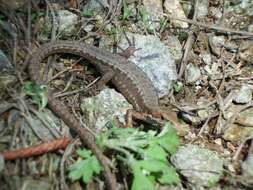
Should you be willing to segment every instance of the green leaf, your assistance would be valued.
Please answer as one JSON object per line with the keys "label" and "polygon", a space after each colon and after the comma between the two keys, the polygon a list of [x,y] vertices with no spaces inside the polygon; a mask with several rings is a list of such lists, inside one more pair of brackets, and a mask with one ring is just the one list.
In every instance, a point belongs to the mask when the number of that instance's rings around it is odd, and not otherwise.
{"label": "green leaf", "polygon": [[83,182],[87,184],[90,181],[94,174],[99,174],[101,170],[101,166],[100,166],[98,161],[96,157],[91,155],[90,151],[84,150],[86,149],[80,150],[81,149],[77,150],[77,154],[83,158],[85,159],[80,159],[73,164],[69,167],[69,172],[68,176],[72,181],[76,181],[77,180],[82,179]]}
{"label": "green leaf", "polygon": [[91,164],[92,166],[93,171],[97,174],[99,174],[101,170],[101,168],[98,161],[95,156],[92,156]]}
{"label": "green leaf", "polygon": [[166,130],[167,130],[166,133],[161,132],[162,135],[157,138],[156,141],[159,145],[160,145],[167,151],[171,154],[175,153],[179,144],[180,144],[178,137],[176,133],[171,127],[167,127]]}
{"label": "green leaf", "polygon": [[140,14],[142,21],[144,24],[145,25],[147,25],[148,21],[148,14],[144,6],[143,5],[140,9]]}
{"label": "green leaf", "polygon": [[155,159],[160,160],[166,162],[167,160],[167,154],[162,147],[156,144],[151,144],[153,145],[148,146],[143,153],[144,159]]}
{"label": "green leaf", "polygon": [[162,176],[158,178],[159,182],[162,184],[176,184],[180,182],[180,180],[177,174],[175,169],[172,166],[168,165],[166,165],[168,166],[164,168]]}
{"label": "green leaf", "polygon": [[145,175],[144,174],[140,168],[139,169],[138,165],[133,164],[133,173],[134,177],[133,182],[131,188],[131,190],[155,190],[154,185],[150,179]]}
{"label": "green leaf", "polygon": [[68,176],[71,180],[71,181],[75,181],[81,178],[83,173],[83,169],[81,169],[85,167],[85,161],[83,160],[78,160],[78,161],[74,163],[74,164],[69,167],[70,172]]}
{"label": "green leaf", "polygon": [[92,17],[93,15],[93,11],[89,10],[84,10],[82,13],[83,16],[86,17]]}
{"label": "green leaf", "polygon": [[183,87],[183,83],[179,82],[175,83],[177,84],[173,84],[175,85],[173,86],[176,93],[180,93],[178,92],[182,91]]}
{"label": "green leaf", "polygon": [[115,151],[121,153],[115,158],[119,159],[131,169],[134,178],[132,185],[132,189],[154,189],[155,182],[159,182],[162,184],[172,184],[180,181],[175,171],[168,161],[168,157],[175,152],[177,147],[179,144],[179,140],[175,132],[168,123],[163,128],[163,129],[158,135],[156,131],[149,131],[147,132],[141,131],[135,128],[118,128],[114,127],[110,129],[106,132],[98,136],[97,140],[102,144],[104,148],[109,148]]}
{"label": "green leaf", "polygon": [[83,149],[79,149],[76,151],[78,155],[79,156],[83,158],[87,158],[91,156],[91,151]]}
{"label": "green leaf", "polygon": [[82,181],[87,184],[91,179],[93,175],[93,171],[91,163],[91,161],[92,160],[88,159],[86,160],[85,161],[85,168],[83,170],[82,177]]}
{"label": "green leaf", "polygon": [[126,20],[131,16],[132,12],[128,5],[127,6],[126,0],[123,0],[123,15],[122,19],[125,20]]}
{"label": "green leaf", "polygon": [[46,86],[42,85],[38,85],[34,84],[30,81],[25,81],[22,87],[22,90],[24,94],[29,96],[31,97],[33,102],[38,105],[39,109],[43,109],[47,104],[47,90]]}

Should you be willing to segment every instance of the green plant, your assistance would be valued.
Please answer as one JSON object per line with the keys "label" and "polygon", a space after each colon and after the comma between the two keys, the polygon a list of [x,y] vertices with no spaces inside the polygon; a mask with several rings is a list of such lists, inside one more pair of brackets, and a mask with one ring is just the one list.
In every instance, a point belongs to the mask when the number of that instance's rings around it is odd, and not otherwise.
{"label": "green plant", "polygon": [[22,90],[24,94],[29,96],[31,97],[33,102],[38,105],[38,106],[40,110],[44,108],[47,104],[47,90],[46,86],[42,85],[38,85],[34,84],[30,81],[25,81],[22,87]]}
{"label": "green plant", "polygon": [[128,18],[132,15],[132,11],[129,7],[126,2],[126,0],[123,0],[123,11],[122,20],[128,20]]}
{"label": "green plant", "polygon": [[98,136],[97,141],[99,146],[105,149],[109,148],[114,150],[120,153],[117,158],[125,163],[131,170],[134,177],[131,189],[133,190],[140,189],[154,189],[154,185],[155,181],[159,181],[162,184],[170,184],[177,183],[179,179],[173,167],[168,163],[167,157],[172,154],[175,153],[176,149],[179,144],[179,140],[176,134],[170,126],[169,124],[166,124],[158,135],[156,131],[150,131],[146,132],[140,131],[135,128],[127,128],[123,129],[114,127],[106,132]]}
{"label": "green plant", "polygon": [[90,18],[91,17],[94,15],[93,11],[89,10],[85,10],[82,12],[82,16]]}
{"label": "green plant", "polygon": [[144,6],[141,6],[140,9],[140,16],[142,21],[145,27],[146,26],[148,25],[149,16],[147,11]]}
{"label": "green plant", "polygon": [[98,162],[96,157],[92,155],[90,151],[83,149],[84,150],[79,149],[78,151],[77,149],[77,153],[79,157],[79,159],[74,164],[70,166],[69,170],[70,172],[68,176],[72,181],[75,181],[81,179],[84,183],[88,183],[90,181],[94,174],[99,174],[101,170],[101,168]]}
{"label": "green plant", "polygon": [[173,87],[174,87],[174,91],[177,93],[178,93],[183,90],[183,83],[179,82],[175,83]]}
{"label": "green plant", "polygon": [[[159,182],[161,184],[175,184],[179,182],[178,176],[175,170],[168,161],[168,157],[176,152],[177,147],[179,144],[179,140],[176,134],[169,124],[165,125],[160,133],[153,131],[144,132],[134,128],[116,128],[112,122],[113,127],[106,132],[101,134],[97,138],[97,144],[104,150],[114,150],[117,154],[115,159],[124,163],[130,170],[133,176],[133,181],[131,187],[132,190],[150,190],[155,188],[155,182]],[[88,155],[87,153],[82,156],[86,160],[78,160],[71,168],[71,172],[68,176],[73,180],[82,179],[85,183],[89,182],[87,180],[91,178],[94,173],[98,174],[100,170],[94,156]],[[90,164],[94,162],[94,165]]]}

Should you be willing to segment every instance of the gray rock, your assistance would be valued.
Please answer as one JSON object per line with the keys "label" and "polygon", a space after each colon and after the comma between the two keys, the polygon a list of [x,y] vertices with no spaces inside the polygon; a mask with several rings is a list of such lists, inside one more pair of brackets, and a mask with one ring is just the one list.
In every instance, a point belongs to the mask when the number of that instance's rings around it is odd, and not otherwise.
{"label": "gray rock", "polygon": [[5,164],[3,156],[0,154],[0,174],[1,174],[5,167]]}
{"label": "gray rock", "polygon": [[15,83],[16,81],[17,80],[15,75],[10,74],[3,72],[5,73],[0,72],[0,94],[3,93],[4,93],[4,88],[5,90],[8,86],[9,87]]}
{"label": "gray rock", "polygon": [[160,25],[160,23],[158,22],[156,22],[162,18],[163,18],[163,13],[162,0],[143,0],[143,5],[147,14],[148,18],[148,24],[147,22],[148,29],[153,30],[159,29]]}
{"label": "gray rock", "polygon": [[132,109],[133,108],[127,101],[124,97],[124,96],[112,89],[107,88],[103,90],[97,95],[89,98],[86,98],[82,101],[81,106],[81,110],[83,111],[86,125],[94,129],[98,132],[102,131],[107,123],[111,121],[116,117],[118,117],[119,121],[124,123],[124,117],[128,109]]}
{"label": "gray rock", "polygon": [[176,36],[168,36],[168,37],[165,43],[167,43],[165,44],[169,47],[169,51],[170,51],[172,55],[175,60],[176,61],[180,61],[182,57],[182,46],[179,40]]}
{"label": "gray rock", "polygon": [[221,10],[219,8],[215,7],[210,7],[209,10],[211,16],[212,16],[217,20],[221,19],[222,15],[223,15]]}
{"label": "gray rock", "polygon": [[250,147],[249,152],[246,159],[242,162],[241,167],[242,165],[242,170],[243,176],[248,177],[252,179],[253,177],[253,142],[251,142],[251,146]]}
{"label": "gray rock", "polygon": [[219,181],[223,174],[223,159],[220,158],[217,153],[214,152],[204,148],[200,148],[199,146],[195,145],[185,145],[187,146],[180,147],[175,155],[172,156],[171,160],[174,165],[178,170],[184,176],[192,183],[198,186],[208,186],[215,183]]}
{"label": "gray rock", "polygon": [[0,72],[8,72],[13,71],[14,67],[12,65],[9,60],[1,49],[0,50]]}
{"label": "gray rock", "polygon": [[239,117],[237,118],[236,122],[242,125],[250,127],[253,127],[253,108],[250,108],[240,113]]}
{"label": "gray rock", "polygon": [[200,56],[205,64],[207,65],[211,65],[212,59],[212,58],[210,53],[204,53],[200,55]]}
{"label": "gray rock", "polygon": [[201,19],[206,18],[204,17],[208,14],[209,2],[208,0],[200,0],[198,6],[196,6],[196,10],[195,11],[197,12],[197,16],[195,16],[199,19]]}
{"label": "gray rock", "polygon": [[53,188],[52,185],[52,184],[49,179],[45,179],[41,178],[37,180],[36,179],[32,179],[27,177],[26,179],[23,179],[22,187],[19,188],[21,189],[32,190],[36,189],[37,190],[51,190]]}
{"label": "gray rock", "polygon": [[248,155],[246,159],[242,164],[243,175],[249,177],[253,177],[253,154],[249,154],[251,155]]}
{"label": "gray rock", "polygon": [[[172,86],[172,81],[177,79],[177,72],[176,68],[175,61],[172,57],[170,52],[167,46],[162,43],[159,38],[150,35],[146,36],[137,34],[127,33],[127,35],[131,40],[134,36],[136,49],[138,49],[129,59],[143,70],[151,80],[158,92],[158,95],[161,97],[168,93]],[[125,49],[129,46],[126,39],[122,39],[119,45],[124,49]]]}
{"label": "gray rock", "polygon": [[59,17],[58,19],[59,21],[59,33],[62,35],[67,36],[71,36],[75,34],[76,31],[77,33],[77,27],[76,27],[78,24],[78,16],[67,10],[59,10],[57,13]]}
{"label": "gray rock", "polygon": [[[186,18],[186,16],[182,7],[179,1],[171,0],[165,0],[164,5],[165,9],[169,14],[173,16],[175,15],[180,18]],[[188,28],[188,23],[176,20],[174,20],[172,19],[171,21],[174,26],[182,28]]]}
{"label": "gray rock", "polygon": [[245,104],[251,101],[252,99],[252,94],[250,86],[246,85],[242,85],[240,89],[240,90],[237,91],[237,95],[235,96],[234,101],[237,103]]}
{"label": "gray rock", "polygon": [[201,75],[200,70],[198,67],[190,63],[191,64],[189,64],[186,66],[185,79],[187,83],[191,83],[194,82],[199,79]]}
{"label": "gray rock", "polygon": [[240,45],[239,51],[239,55],[241,59],[251,64],[253,64],[253,41],[243,41]]}
{"label": "gray rock", "polygon": [[253,128],[251,127],[247,127],[235,124],[231,124],[224,132],[224,133],[222,137],[226,140],[236,144],[240,144],[241,143],[248,138],[253,135]]}
{"label": "gray rock", "polygon": [[85,5],[83,9],[84,14],[86,12],[98,12],[100,11],[104,8],[108,8],[109,6],[108,1],[106,0],[89,0]]}
{"label": "gray rock", "polygon": [[250,24],[248,27],[248,31],[252,33],[253,33],[253,24]]}
{"label": "gray rock", "polygon": [[25,3],[28,1],[24,0],[12,0],[4,1],[6,0],[1,0],[0,2],[0,6],[2,6],[2,8],[3,8],[7,9],[6,8],[10,10],[15,10],[20,8],[25,5]]}
{"label": "gray rock", "polygon": [[223,36],[210,36],[209,39],[210,46],[212,51],[215,55],[220,55],[221,51],[221,49],[224,45],[225,41],[225,37]]}

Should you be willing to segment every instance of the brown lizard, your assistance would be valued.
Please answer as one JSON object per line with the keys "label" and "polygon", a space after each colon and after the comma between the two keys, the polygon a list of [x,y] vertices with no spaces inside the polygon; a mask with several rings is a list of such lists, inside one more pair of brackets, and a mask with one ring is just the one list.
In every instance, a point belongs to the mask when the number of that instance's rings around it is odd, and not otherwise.
{"label": "brown lizard", "polygon": [[[57,41],[42,45],[40,49],[35,52],[31,57],[28,70],[32,81],[37,84],[47,84],[39,76],[38,72],[41,66],[42,61],[49,56],[54,54],[63,53],[78,55],[90,61],[90,62],[102,76],[97,85],[97,86],[101,86],[110,81],[124,96],[133,106],[135,110],[151,114],[155,116],[159,115],[159,108],[158,97],[155,89],[150,80],[142,70],[137,66],[129,61],[124,57],[117,54],[113,54],[108,51],[97,48],[97,47],[85,45],[79,42],[69,41]],[[105,177],[110,189],[117,189],[115,177],[112,174],[104,156],[96,145],[93,135],[86,129],[82,127],[80,123],[68,110],[66,106],[62,104],[59,100],[54,99],[50,91],[49,93],[48,100],[48,104],[51,110],[57,115],[71,128],[77,132],[83,142],[97,157],[103,168]]]}

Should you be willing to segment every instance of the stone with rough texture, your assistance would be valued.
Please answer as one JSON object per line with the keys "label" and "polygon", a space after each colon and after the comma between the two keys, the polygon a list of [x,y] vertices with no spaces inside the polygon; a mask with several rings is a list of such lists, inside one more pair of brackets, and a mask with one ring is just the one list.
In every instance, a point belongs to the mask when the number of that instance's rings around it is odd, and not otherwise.
{"label": "stone with rough texture", "polygon": [[201,75],[200,70],[198,67],[192,64],[188,64],[186,67],[185,76],[186,82],[189,83],[195,82],[195,81],[199,79]]}
{"label": "stone with rough texture", "polygon": [[112,89],[107,88],[103,90],[97,95],[89,98],[84,99],[81,104],[81,108],[84,114],[84,120],[85,124],[99,132],[103,130],[106,124],[110,123],[116,116],[122,122],[124,122],[124,117],[128,109],[132,109],[132,107],[127,101],[124,97],[124,96]]}
{"label": "stone with rough texture", "polygon": [[174,165],[182,175],[186,177],[189,182],[195,184],[193,185],[202,186],[208,186],[214,184],[219,181],[219,180],[222,176],[223,168],[223,159],[220,158],[217,153],[214,152],[204,148],[200,148],[199,146],[195,145],[185,145],[187,146],[180,147],[175,155],[172,156],[171,160]]}
{"label": "stone with rough texture", "polygon": [[245,126],[252,127],[253,127],[253,108],[250,108],[246,110],[242,112],[241,112],[237,120],[235,121],[238,123]]}
{"label": "stone with rough texture", "polygon": [[242,85],[240,89],[241,90],[238,90],[234,99],[235,102],[238,103],[244,104],[249,103],[252,99],[252,94],[250,86],[246,85]]}
{"label": "stone with rough texture", "polygon": [[[175,16],[181,18],[186,19],[186,16],[182,7],[180,3],[180,1],[176,0],[165,0],[164,5],[165,9],[172,17]],[[171,21],[174,26],[184,28],[188,28],[188,23],[177,20],[173,19],[175,20],[172,19]]]}
{"label": "stone with rough texture", "polygon": [[78,16],[67,10],[59,10],[57,13],[59,17],[59,33],[60,33],[65,36],[70,36],[74,34],[77,30],[76,25],[77,27],[78,21]]}
{"label": "stone with rough texture", "polygon": [[163,12],[162,1],[160,0],[143,0],[143,5],[147,13],[148,19],[148,24],[147,24],[149,29],[153,30],[155,29],[159,29],[160,25],[160,23],[158,22],[163,16]]}
{"label": "stone with rough texture", "polygon": [[[151,80],[157,90],[159,97],[166,95],[172,87],[172,82],[177,79],[177,72],[175,62],[171,55],[169,48],[161,42],[159,38],[151,35],[146,36],[137,34],[127,33],[128,39],[132,39],[133,36],[135,40],[135,48],[137,49],[134,53],[129,59],[143,70]],[[119,45],[125,50],[129,45],[124,37]]]}

